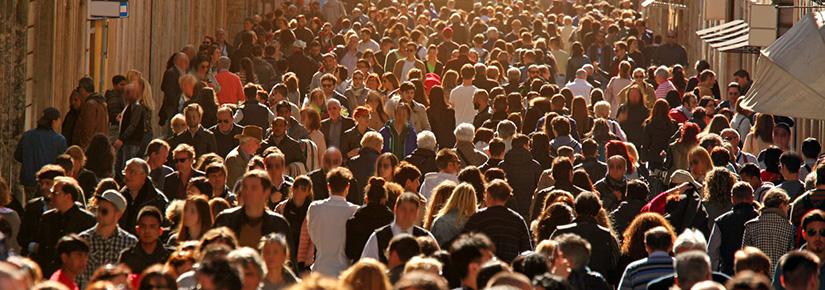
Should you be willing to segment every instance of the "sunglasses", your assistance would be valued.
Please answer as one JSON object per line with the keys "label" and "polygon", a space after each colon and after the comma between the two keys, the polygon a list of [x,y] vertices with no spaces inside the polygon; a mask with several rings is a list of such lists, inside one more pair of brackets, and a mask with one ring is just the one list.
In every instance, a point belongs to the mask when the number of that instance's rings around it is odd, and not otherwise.
{"label": "sunglasses", "polygon": [[179,158],[173,159],[178,163],[184,163],[188,161],[190,159],[187,157],[185,158]]}
{"label": "sunglasses", "polygon": [[810,229],[805,231],[808,237],[813,237],[817,235],[817,232],[820,237],[825,237],[825,229],[821,229],[818,231],[814,229]]}

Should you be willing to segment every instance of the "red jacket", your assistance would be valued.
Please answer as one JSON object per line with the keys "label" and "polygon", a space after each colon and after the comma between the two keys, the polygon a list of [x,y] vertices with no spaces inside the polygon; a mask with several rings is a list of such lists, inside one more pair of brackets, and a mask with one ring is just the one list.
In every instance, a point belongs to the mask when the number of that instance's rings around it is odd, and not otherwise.
{"label": "red jacket", "polygon": [[688,117],[681,111],[680,107],[678,107],[670,110],[668,114],[670,118],[677,122],[677,123],[681,124],[687,121],[688,121]]}
{"label": "red jacket", "polygon": [[217,95],[219,105],[231,103],[236,104],[245,99],[243,91],[243,85],[240,80],[239,76],[227,70],[224,70],[217,73],[215,77],[221,88]]}

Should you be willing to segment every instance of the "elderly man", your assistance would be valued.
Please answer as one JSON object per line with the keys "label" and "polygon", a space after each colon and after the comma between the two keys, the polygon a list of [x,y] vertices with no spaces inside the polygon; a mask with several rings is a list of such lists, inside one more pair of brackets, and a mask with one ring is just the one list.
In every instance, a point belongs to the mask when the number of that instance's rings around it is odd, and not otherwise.
{"label": "elderly man", "polygon": [[[338,149],[333,147],[331,148],[327,148],[322,157],[322,167],[307,174],[311,179],[313,187],[314,200],[320,200],[329,197],[329,190],[327,183],[326,174],[336,168],[341,167],[343,161],[342,152]],[[357,192],[359,180],[351,180],[347,197],[348,201],[357,204],[363,203],[363,197]],[[350,167],[354,167],[351,164]]]}
{"label": "elderly man", "polygon": [[225,162],[227,170],[226,184],[231,188],[234,188],[235,184],[246,171],[247,165],[250,159],[254,156],[261,146],[261,141],[263,133],[262,128],[252,125],[243,128],[242,132],[233,137],[239,141],[239,145],[230,151],[226,158]]}
{"label": "elderly man", "polygon": [[574,96],[580,96],[584,97],[587,103],[590,104],[590,93],[593,87],[587,80],[587,72],[583,69],[578,69],[575,73],[575,79],[564,86],[569,89],[570,89]]}
{"label": "elderly man", "polygon": [[355,156],[349,161],[348,166],[352,172],[357,182],[356,188],[356,192],[364,192],[364,187],[368,184],[369,178],[376,174],[376,161],[380,153],[383,146],[383,137],[379,133],[372,131],[365,133],[361,140],[361,147],[358,151],[358,155]]}
{"label": "elderly man", "polygon": [[286,119],[282,117],[276,117],[271,123],[271,135],[263,142],[258,150],[259,154],[271,147],[277,147],[284,155],[286,159],[286,166],[294,162],[303,162],[306,160],[306,156],[301,149],[298,141],[287,135],[287,129],[288,123]]}
{"label": "elderly man", "polygon": [[429,131],[424,131],[417,134],[416,139],[416,147],[411,154],[407,155],[404,160],[415,166],[420,170],[422,174],[439,171],[436,165],[435,157],[438,146],[435,135]]}
{"label": "elderly man", "polygon": [[127,207],[124,213],[124,217],[120,222],[120,226],[127,231],[133,234],[135,233],[135,224],[138,213],[144,206],[153,206],[159,209],[165,209],[168,203],[167,197],[153,186],[149,178],[149,166],[147,162],[139,158],[134,158],[127,161],[123,172],[125,186],[119,191],[127,201]]}
{"label": "elderly man", "polygon": [[[454,134],[456,138],[456,143],[455,148],[462,168],[468,166],[480,166],[486,162],[488,158],[483,152],[475,148],[473,141],[475,134],[475,127],[472,125],[467,123],[463,123],[458,125],[454,131]],[[515,130],[511,133],[515,135]],[[499,137],[503,138],[500,133]],[[506,120],[511,124],[513,123]]]}
{"label": "elderly man", "polygon": [[341,148],[343,136],[345,132],[355,126],[355,121],[351,118],[341,115],[341,103],[336,99],[328,99],[326,104],[329,117],[321,122],[321,132],[323,133],[327,147]]}
{"label": "elderly man", "polygon": [[654,73],[655,80],[658,85],[657,86],[655,92],[656,99],[662,99],[666,98],[667,93],[672,90],[676,90],[676,88],[672,82],[669,79],[670,74],[667,67],[663,66],[659,66]]}

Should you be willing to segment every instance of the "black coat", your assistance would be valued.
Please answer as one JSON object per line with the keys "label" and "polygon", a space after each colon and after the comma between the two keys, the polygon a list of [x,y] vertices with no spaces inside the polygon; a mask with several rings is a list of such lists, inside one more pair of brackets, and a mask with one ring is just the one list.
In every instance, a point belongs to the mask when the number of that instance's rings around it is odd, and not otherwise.
{"label": "black coat", "polygon": [[382,205],[377,203],[363,205],[358,209],[352,217],[350,217],[346,224],[346,233],[345,252],[348,258],[355,260],[360,259],[364,247],[371,234],[377,229],[391,223],[394,219],[394,215],[386,205]]}
{"label": "black coat", "polygon": [[181,75],[178,69],[174,66],[171,67],[164,72],[161,86],[161,90],[164,94],[162,105],[158,113],[159,117],[159,123],[162,125],[168,122],[178,111],[178,107],[182,90],[179,83],[179,79]]}
{"label": "black coat", "polygon": [[193,136],[188,130],[177,135],[170,140],[170,148],[174,149],[178,144],[188,144],[195,148],[196,158],[207,153],[213,153],[217,152],[217,146],[214,134],[204,127],[200,127]]}
{"label": "black coat", "polygon": [[513,188],[513,208],[524,217],[529,217],[529,212],[530,206],[535,189],[542,171],[540,164],[532,158],[532,154],[524,148],[512,148],[505,156],[504,160],[499,166],[506,174],[508,182]]}
{"label": "black coat", "polygon": [[[164,184],[162,192],[163,196],[172,199],[186,199],[185,189],[187,185],[182,183],[179,171],[174,171],[174,172],[165,176],[164,180]],[[204,172],[193,169],[192,168],[190,180],[196,177],[206,176]],[[182,188],[185,194],[182,195],[178,194],[178,191]]]}
{"label": "black coat", "polygon": [[405,157],[404,161],[406,161],[417,167],[421,173],[420,179],[423,183],[424,177],[427,173],[434,172],[438,172],[438,170],[435,159],[436,153],[431,150],[422,148],[417,148],[409,155]]}
{"label": "black coat", "polygon": [[[346,131],[354,127],[355,123],[353,119],[348,117],[341,116],[340,119],[341,124],[341,128],[339,134],[339,142],[343,145],[344,136]],[[332,147],[330,136],[331,136],[330,129],[332,120],[328,118],[322,121],[320,131],[324,134],[325,141],[328,147]],[[346,151],[342,151],[343,154],[346,154]],[[340,147],[340,145],[336,147]]]}
{"label": "black coat", "polygon": [[360,202],[355,204],[363,204],[363,199],[364,189],[368,182],[369,178],[375,175],[376,169],[376,161],[381,152],[379,152],[369,148],[363,147],[359,149],[359,154],[353,157],[348,163],[348,167],[352,172],[357,182],[356,189],[356,193],[361,193],[357,199],[348,196],[348,199],[353,199]]}
{"label": "black coat", "polygon": [[[39,244],[38,251],[31,256],[40,266],[44,275],[50,275],[60,267],[60,259],[57,254],[56,245],[59,239],[65,235],[73,233],[79,233],[88,229],[95,225],[96,221],[93,215],[87,211],[76,205],[61,215],[55,208],[45,212],[39,220],[39,226],[33,241]],[[28,244],[21,244],[22,247],[27,248]]]}
{"label": "black coat", "polygon": [[239,140],[235,138],[235,135],[241,134],[243,129],[244,128],[234,122],[232,129],[226,134],[221,133],[217,125],[210,127],[209,129],[214,135],[216,143],[216,153],[225,159],[229,153],[233,149],[239,145]]}
{"label": "black coat", "polygon": [[[329,197],[329,193],[327,185],[327,181],[326,177],[327,171],[322,168],[313,171],[306,175],[310,178],[312,182],[313,186],[313,200],[321,200],[325,199]],[[356,204],[363,204],[363,193],[358,191],[359,186],[357,180],[351,180],[350,183],[349,191],[347,195],[347,201]]]}
{"label": "black coat", "polygon": [[620,203],[616,209],[610,213],[610,216],[612,223],[613,228],[616,233],[623,233],[637,215],[640,213],[641,209],[646,203],[644,200],[627,200]]}
{"label": "black coat", "polygon": [[127,207],[119,222],[121,228],[134,235],[135,233],[135,226],[137,223],[137,217],[140,210],[147,206],[152,206],[163,212],[165,212],[168,203],[168,199],[163,193],[156,189],[148,177],[145,180],[143,185],[134,200],[128,188],[124,186],[120,191],[127,201]]}
{"label": "black coat", "polygon": [[616,268],[618,264],[620,252],[618,243],[615,237],[611,234],[610,230],[597,224],[593,218],[587,217],[579,217],[571,224],[559,226],[552,236],[556,237],[560,235],[570,233],[578,235],[588,241],[592,247],[591,257],[588,267],[594,271],[605,274],[607,281],[613,282],[618,280],[621,274]]}
{"label": "black coat", "polygon": [[264,141],[259,149],[257,153],[262,154],[267,148],[272,147],[276,147],[284,154],[285,158],[285,165],[289,166],[288,165],[294,162],[304,162],[307,158],[301,149],[299,142],[292,138],[287,135],[285,135],[280,142],[276,141],[274,136],[271,136]]}
{"label": "black coat", "polygon": [[357,126],[355,126],[347,130],[346,130],[341,138],[341,144],[340,149],[346,160],[347,153],[354,149],[360,149],[361,147],[360,142],[366,132],[376,131],[368,127],[363,134],[358,130]]}
{"label": "black coat", "polygon": [[650,163],[651,168],[662,168],[664,164],[664,159],[659,153],[666,150],[670,143],[670,137],[679,129],[678,124],[671,120],[667,120],[670,122],[656,122],[643,124],[643,135],[640,151],[642,161]]}
{"label": "black coat", "polygon": [[426,110],[431,129],[436,138],[438,144],[438,148],[450,148],[454,146],[456,142],[455,136],[453,131],[456,127],[455,110],[451,108],[436,108],[431,106]]}
{"label": "black coat", "polygon": [[[286,219],[281,215],[265,209],[261,227],[261,237],[265,236],[271,233],[276,233],[284,235],[289,243],[290,248],[293,248],[291,235],[290,232],[290,226]],[[244,211],[244,206],[223,210],[215,219],[215,227],[227,227],[233,231],[239,239],[241,226],[247,222],[248,218]],[[294,225],[299,227],[302,225]]]}

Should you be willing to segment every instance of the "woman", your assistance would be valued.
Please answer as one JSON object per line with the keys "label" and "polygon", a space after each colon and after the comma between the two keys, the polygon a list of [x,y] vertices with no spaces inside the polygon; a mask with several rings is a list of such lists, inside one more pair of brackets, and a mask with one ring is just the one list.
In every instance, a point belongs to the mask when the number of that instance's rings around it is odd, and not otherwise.
{"label": "woman", "polygon": [[549,239],[558,226],[573,223],[574,215],[572,208],[563,202],[556,202],[545,208],[535,221],[531,227],[534,241],[538,242]]}
{"label": "woman", "polygon": [[260,289],[265,290],[274,290],[285,289],[292,285],[301,282],[289,267],[290,251],[285,237],[281,234],[272,233],[262,238],[258,247],[267,270]]}
{"label": "woman", "polygon": [[606,160],[605,151],[606,146],[609,142],[614,141],[622,141],[618,137],[611,132],[610,131],[608,120],[599,118],[595,120],[591,131],[586,134],[587,138],[591,138],[598,143],[598,159],[602,161]]}
{"label": "woman", "polygon": [[474,166],[467,166],[460,171],[458,175],[458,179],[459,183],[469,183],[475,189],[477,201],[478,201],[480,205],[483,201],[483,195],[486,187],[487,179],[478,167]]}
{"label": "woman", "polygon": [[644,120],[649,116],[649,110],[644,104],[642,89],[639,85],[634,84],[629,87],[628,99],[627,103],[622,105],[618,110],[618,120],[621,127],[627,135],[627,141],[632,143],[641,144],[643,140],[643,130],[642,128]]}
{"label": "woman", "polygon": [[21,253],[19,243],[18,245],[17,237],[19,233],[21,223],[21,219],[17,212],[8,207],[12,200],[11,190],[6,180],[2,177],[0,177],[0,220],[6,221],[10,227],[10,232],[8,238],[5,239],[5,246],[13,253]]}
{"label": "woman", "polygon": [[[619,95],[622,90],[633,82],[630,78],[632,66],[628,61],[622,61],[619,65],[618,75],[610,79],[605,90],[605,99],[611,106],[611,108],[619,108],[621,104],[619,99]],[[615,111],[611,112],[611,116],[615,116]]]}
{"label": "woman", "polygon": [[243,84],[252,83],[256,83],[258,82],[257,78],[255,74],[254,66],[251,59],[245,57],[241,59],[240,64],[240,70],[238,74]]}
{"label": "woman", "polygon": [[213,193],[213,189],[207,178],[203,176],[195,177],[190,179],[186,187],[187,196],[198,195],[202,195],[207,197],[207,199],[211,198],[211,194]]}
{"label": "woman", "polygon": [[161,101],[154,99],[152,88],[148,80],[142,77],[142,73],[138,70],[132,69],[125,74],[129,83],[137,83],[137,92],[140,96],[139,101],[150,113],[151,120],[146,120],[150,122],[152,130],[147,130],[143,148],[152,140],[152,132],[160,132],[160,127],[158,124],[158,114],[152,112],[156,112],[157,105],[155,105]]}
{"label": "woman", "polygon": [[428,47],[425,64],[426,73],[434,73],[440,76],[443,74],[443,65],[437,58],[438,52],[437,48],[433,43]]}
{"label": "woman", "polygon": [[213,216],[206,196],[200,195],[192,195],[187,197],[184,206],[181,220],[176,233],[169,238],[167,245],[173,247],[186,241],[199,240],[205,232],[212,228],[213,222]]}
{"label": "woman", "polygon": [[641,143],[642,156],[642,160],[648,162],[650,169],[661,169],[664,164],[664,156],[662,152],[666,151],[670,142],[670,138],[678,129],[678,124],[668,116],[669,106],[667,102],[662,99],[658,99],[654,104],[653,109],[650,113],[649,117],[645,120],[643,127],[643,143]]}
{"label": "woman", "polygon": [[583,169],[577,169],[573,171],[573,179],[572,184],[577,187],[581,188],[587,191],[595,192],[595,189],[590,177],[587,172]]}
{"label": "woman", "polygon": [[299,84],[299,80],[296,74],[292,72],[288,72],[284,77],[284,84],[286,85],[287,89],[286,99],[291,103],[297,106],[298,105],[302,104],[300,89]]}
{"label": "woman", "polygon": [[400,161],[408,155],[417,148],[416,139],[416,131],[409,122],[412,110],[409,105],[403,102],[398,102],[395,109],[394,117],[379,131],[383,137],[384,141],[383,151],[393,153]]}
{"label": "woman", "polygon": [[671,236],[672,241],[676,241],[676,233],[668,220],[658,213],[647,212],[636,216],[621,236],[621,254],[619,260],[619,267],[616,269],[624,269],[631,262],[644,258],[648,256],[645,245],[645,233],[649,230],[658,227],[663,227]]}
{"label": "woman", "polygon": [[382,94],[379,90],[381,86],[381,81],[380,76],[376,73],[371,73],[366,76],[365,82],[365,86],[371,90],[379,94]]}
{"label": "woman", "polygon": [[688,154],[699,144],[698,135],[701,130],[697,124],[690,122],[685,122],[680,129],[680,136],[677,141],[670,143],[667,158],[667,160],[670,174],[677,170],[685,170],[689,169],[690,165],[688,161]]}
{"label": "woman", "polygon": [[[392,269],[388,270],[384,264],[370,258],[366,258],[358,261],[340,275],[340,279],[343,284],[348,285],[352,289],[375,290],[393,290],[389,277],[394,272],[399,270],[397,269]],[[396,275],[401,275],[400,270]],[[401,264],[402,268],[403,271],[403,264]]]}
{"label": "woman", "polygon": [[371,70],[366,73],[384,74],[384,69],[381,65],[377,60],[375,54],[371,49],[367,49],[363,54],[361,58],[367,61]]}
{"label": "woman", "polygon": [[534,160],[536,160],[541,166],[542,170],[550,169],[552,162],[552,155],[555,155],[556,152],[551,152],[549,144],[550,140],[548,136],[543,132],[535,132],[530,134],[532,147],[530,149]]}
{"label": "woman", "polygon": [[[66,173],[76,179],[85,193],[88,194],[93,193],[98,183],[98,180],[94,173],[87,169],[86,166],[87,159],[85,153],[81,147],[77,145],[73,145],[66,149],[65,153],[71,156],[74,166],[71,174]],[[85,203],[85,200],[80,202]]]}
{"label": "woman", "polygon": [[672,69],[671,76],[669,79],[672,83],[678,92],[680,96],[684,95],[687,84],[687,80],[685,76],[684,68],[679,64],[675,64]]}
{"label": "woman", "polygon": [[764,182],[770,182],[775,184],[779,184],[782,180],[782,176],[780,172],[780,158],[783,152],[782,150],[775,146],[771,146],[763,150],[762,158],[763,157],[762,163],[764,164],[764,168],[760,172],[760,179]]}
{"label": "woman", "polygon": [[605,119],[608,123],[609,131],[618,137],[622,141],[626,141],[627,139],[626,133],[624,132],[618,122],[611,117],[611,111],[613,107],[606,101],[597,101],[593,106],[593,110],[594,118],[598,118]]}
{"label": "woman", "polygon": [[86,168],[94,173],[98,179],[113,177],[115,157],[115,153],[114,149],[109,141],[108,137],[102,134],[98,133],[91,140],[85,152],[88,159],[86,164]]}
{"label": "woman", "polygon": [[577,96],[572,99],[571,116],[576,122],[576,128],[579,136],[583,136],[585,133],[589,132],[593,125],[593,118],[589,114],[586,101],[583,96]]}
{"label": "woman", "polygon": [[635,64],[635,68],[644,68],[648,66],[647,58],[646,54],[643,50],[643,45],[635,36],[631,36],[627,38],[628,50],[628,56],[633,59]]}
{"label": "woman", "polygon": [[390,98],[392,94],[396,92],[400,85],[400,82],[397,76],[391,72],[387,72],[382,75],[382,86],[380,92],[384,94],[388,98]]}
{"label": "woman", "polygon": [[588,56],[585,55],[583,45],[578,41],[573,43],[570,50],[570,54],[566,71],[566,78],[565,82],[571,82],[575,78],[575,74],[577,70],[586,64],[590,64],[591,62]]}
{"label": "woman", "polygon": [[216,116],[218,107],[216,103],[216,99],[215,90],[209,87],[204,87],[206,88],[201,89],[196,97],[190,100],[191,103],[196,103],[201,106],[202,110],[202,114],[201,125],[205,128],[210,128],[217,124],[217,116]]}
{"label": "woman", "polygon": [[389,116],[384,110],[384,97],[381,96],[379,92],[373,90],[368,93],[366,101],[366,106],[370,108],[370,113],[369,128],[377,131],[381,129],[389,120]]}
{"label": "woman", "polygon": [[755,117],[755,121],[751,130],[744,139],[743,151],[752,154],[756,156],[763,150],[769,147],[773,142],[772,136],[775,123],[772,115],[760,113],[757,113]]}
{"label": "woman", "polygon": [[314,142],[317,146],[318,160],[322,160],[322,157],[327,148],[324,134],[320,131],[321,127],[321,118],[319,112],[314,109],[310,108],[305,108],[301,110],[301,122],[308,132],[309,131],[308,135],[310,140]]}
{"label": "woman", "polygon": [[444,206],[454,190],[456,186],[456,183],[449,181],[444,181],[433,189],[433,193],[428,202],[427,207],[425,211],[423,223],[423,227],[428,230],[430,230],[436,215]]}
{"label": "woman", "polygon": [[704,181],[707,174],[713,167],[712,160],[707,150],[706,151],[703,147],[697,146],[689,152],[688,156],[689,166],[689,170],[692,176],[696,181],[700,183]]}
{"label": "woman", "polygon": [[442,86],[445,92],[452,92],[452,90],[458,86],[460,82],[458,72],[457,72],[453,70],[447,70],[449,71],[443,73],[442,80]]}
{"label": "woman", "polygon": [[[713,168],[707,175],[705,185],[703,188],[704,192],[704,197],[702,201],[708,214],[708,220],[713,221],[719,216],[732,209],[733,205],[731,200],[732,188],[737,181],[737,177],[727,169],[723,168]],[[713,223],[709,224],[709,228],[713,228]]]}
{"label": "woman", "polygon": [[455,114],[455,110],[447,102],[444,90],[439,84],[430,89],[429,102],[430,100],[430,107],[426,109],[428,119],[440,149],[443,148],[450,148],[454,146],[456,141],[453,131],[456,127]]}
{"label": "woman", "polygon": [[305,174],[296,178],[291,187],[288,198],[280,203],[275,207],[275,211],[283,216],[291,225],[290,230],[291,243],[292,247],[291,252],[293,253],[290,258],[298,264],[298,269],[301,269],[312,264],[313,251],[314,247],[309,237],[306,217],[309,205],[314,200],[312,189],[312,182]]}
{"label": "woman", "polygon": [[389,152],[385,152],[380,155],[376,160],[376,171],[374,176],[382,178],[388,182],[393,181],[394,171],[398,166],[399,160],[396,156]]}
{"label": "woman", "polygon": [[[719,135],[721,131],[730,127],[728,119],[725,115],[719,114],[715,114],[711,120],[704,130],[705,134],[711,133]],[[739,144],[734,144],[737,145]]]}
{"label": "woman", "polygon": [[443,208],[438,213],[432,225],[431,232],[442,248],[446,248],[452,241],[463,229],[466,222],[478,210],[477,205],[476,192],[472,185],[463,182],[456,186]]}

